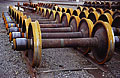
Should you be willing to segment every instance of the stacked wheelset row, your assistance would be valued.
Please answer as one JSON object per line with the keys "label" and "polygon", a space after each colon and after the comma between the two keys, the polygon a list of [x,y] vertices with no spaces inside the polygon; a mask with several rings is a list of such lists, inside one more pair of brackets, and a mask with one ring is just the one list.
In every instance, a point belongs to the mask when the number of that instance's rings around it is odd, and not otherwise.
{"label": "stacked wheelset row", "polygon": [[[96,9],[91,7],[91,8],[87,11],[91,13],[88,15],[88,20],[89,19],[91,19],[94,24],[97,20],[102,20],[110,23],[110,25],[111,23],[113,27],[118,27],[119,29],[119,21],[118,23],[119,19],[119,16],[117,17],[116,18],[113,22],[113,20],[111,16],[112,14],[114,19],[115,17],[115,16],[119,15],[119,11],[118,11],[113,14],[114,13],[110,10],[106,10],[104,15],[103,13],[104,11],[102,9],[98,8],[103,11],[98,12],[100,11],[96,10],[94,10]],[[78,15],[83,18],[82,16],[86,16],[85,17],[87,16],[84,12],[84,15],[81,11],[81,14],[79,10],[81,10],[82,7],[78,9],[73,11],[72,8],[69,8],[69,9],[63,8],[61,10],[61,7],[56,6],[55,5],[54,10],[60,11],[64,10],[65,12],[65,9],[66,9],[66,14],[67,13],[71,14],[72,15],[76,15],[77,16]],[[37,7],[41,10],[39,11],[45,15],[43,16],[49,16],[50,13],[48,13],[47,13],[49,9],[49,12],[50,12],[50,9],[43,8],[39,7]],[[103,15],[98,15],[101,14]]]}
{"label": "stacked wheelset row", "polygon": [[[97,9],[90,7],[89,10],[86,10],[82,12],[79,11],[85,9],[84,8],[82,9],[81,5],[77,10],[72,11],[74,10],[72,8],[68,9],[70,8],[67,9],[67,8],[63,8],[60,10],[58,10],[62,7],[55,6],[54,9],[55,10],[63,12],[63,10],[67,13],[69,13],[69,14],[77,16],[77,14],[80,18],[84,18],[82,17],[90,19],[93,23],[94,24],[99,20],[100,20],[110,23],[112,27],[116,27],[119,29],[117,30],[119,34],[120,23],[119,22],[120,18],[119,14],[120,16],[120,11],[119,10],[114,12],[112,10],[108,10],[108,9],[104,11],[100,8]],[[43,11],[47,12],[45,10],[47,9],[41,8],[43,9],[39,11],[43,13],[45,12]],[[67,10],[65,11],[64,9],[65,9]]]}
{"label": "stacked wheelset row", "polygon": [[111,10],[119,9],[120,7],[120,2],[114,2],[108,1],[110,2],[106,1],[107,2],[103,1],[88,1],[90,2],[86,1],[85,1],[83,5],[83,6],[92,7],[100,8],[107,9],[113,9]]}
{"label": "stacked wheelset row", "polygon": [[[113,11],[109,9],[104,9],[96,7],[97,8],[92,7],[88,7],[80,6],[76,8],[78,9],[74,10],[71,8],[64,8],[56,6],[55,7],[54,5],[53,10],[62,12],[69,13],[71,15],[79,16],[80,18],[84,18],[83,17],[87,18],[90,13],[95,11],[99,13],[98,14],[108,13],[112,15],[113,16],[113,20],[117,15],[120,15],[120,11],[118,9],[115,11]],[[42,12],[46,12],[47,9],[46,8],[44,9],[45,8],[38,7],[38,11]]]}
{"label": "stacked wheelset row", "polygon": [[[81,6],[80,6],[75,10],[74,10],[71,8],[63,8],[56,6],[53,8],[53,10],[62,12],[67,13],[69,13],[71,15],[79,16],[80,19],[85,18],[91,19],[93,22],[94,24],[97,20],[101,19],[99,20],[106,18],[107,16],[107,19],[110,19],[105,21],[109,21],[110,24],[112,24],[113,19],[116,19],[114,18],[118,16],[119,18],[120,12],[119,10],[118,10],[114,12],[112,10],[106,9],[105,12],[102,8],[98,8],[96,9],[92,7],[89,8],[85,7],[84,8]],[[39,14],[44,13],[44,17],[48,9],[44,8],[38,7],[39,8],[38,13],[41,13]]]}
{"label": "stacked wheelset row", "polygon": [[44,3],[39,3],[35,4],[31,2],[29,3],[23,3],[23,6],[29,6],[35,8],[38,6],[40,7],[51,8],[54,6],[58,6],[56,4],[52,4]]}
{"label": "stacked wheelset row", "polygon": [[[82,17],[88,17],[88,14],[94,11],[97,11],[99,14],[103,14],[103,13],[110,13],[111,15],[113,15],[113,18],[115,18],[115,16],[120,14],[120,11],[118,10],[114,12],[112,10],[109,10],[109,9],[102,9],[102,8],[98,8],[97,6],[96,8],[90,7],[88,8],[88,7],[82,7],[82,6],[77,7],[77,9],[79,9],[79,10],[74,10],[71,8],[68,9],[68,8],[62,8],[57,6],[53,6],[53,10],[60,11],[60,12],[65,12],[68,13],[72,15],[73,14],[73,15],[79,16],[81,19]],[[40,12],[45,12],[46,13],[47,10],[46,8],[45,9],[38,6],[37,9],[38,12],[40,11]],[[38,4],[36,4],[37,6]],[[31,4],[32,5],[32,4]],[[34,4],[33,5],[34,5]],[[80,10],[80,11],[79,11]],[[87,11],[86,11],[87,10]]]}
{"label": "stacked wheelset row", "polygon": [[[111,56],[114,50],[114,35],[112,31],[112,29],[110,25],[111,24],[105,23],[107,22],[98,21],[95,25],[93,29],[92,28],[90,33],[89,31],[89,35],[91,32],[92,37],[94,37],[95,34],[95,37],[99,37],[98,38],[84,38],[68,39],[42,39],[42,43],[41,40],[41,34],[42,34],[40,29],[41,29],[38,22],[32,22],[29,24],[28,31],[28,39],[24,38],[18,39],[20,38],[14,39],[13,44],[14,42],[14,49],[19,50],[21,50],[20,45],[20,43],[18,46],[19,40],[21,44],[21,42],[25,42],[25,43],[22,48],[23,49],[27,49],[29,48],[34,49],[35,56],[33,58],[34,61],[32,63],[37,66],[40,62],[41,52],[41,45],[44,48],[49,48],[53,47],[51,48],[59,47],[57,48],[64,47],[92,47],[91,50],[92,50],[97,62],[100,64],[102,64],[110,59]],[[84,22],[81,26],[83,26],[83,28],[87,25],[89,23],[85,24],[84,25],[85,18],[84,20],[83,18],[80,22],[82,21]],[[74,22],[76,21],[75,18],[72,20],[75,25],[79,23],[79,22]],[[102,50],[105,50],[101,52],[103,52],[103,54],[100,54],[101,49]],[[106,41],[105,42],[101,42],[102,38],[104,40],[102,41]],[[100,56],[100,58],[99,58],[98,59],[99,55],[103,55],[104,56]],[[104,33],[100,31],[101,30],[105,32]],[[81,30],[78,32],[82,32],[82,30]],[[107,46],[105,47],[103,47],[103,46],[104,43],[104,46]],[[101,58],[102,58],[102,62],[100,59]],[[104,34],[106,35],[103,36],[103,34]],[[86,29],[83,29],[83,32],[84,30]],[[97,34],[98,32],[100,34]],[[98,54],[96,52],[97,50]],[[104,54],[104,52],[105,53],[105,57]],[[91,36],[86,36],[89,37]],[[56,40],[57,42],[54,41]],[[95,33],[96,31],[97,33]],[[102,35],[103,37],[101,37]],[[34,43],[34,47],[33,45]],[[99,44],[99,48],[98,46]],[[90,23],[90,20],[89,21]],[[92,26],[92,23],[91,24]],[[82,29],[81,27],[80,28]],[[100,29],[99,28],[100,26]],[[101,33],[101,36],[100,35]],[[100,48],[100,51],[99,50]],[[37,54],[39,55],[36,55]]]}

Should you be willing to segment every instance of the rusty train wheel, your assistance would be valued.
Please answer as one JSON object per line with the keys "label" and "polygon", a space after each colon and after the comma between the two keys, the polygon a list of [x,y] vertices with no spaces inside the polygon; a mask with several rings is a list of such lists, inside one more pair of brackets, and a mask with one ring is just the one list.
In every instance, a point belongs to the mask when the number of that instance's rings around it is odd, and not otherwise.
{"label": "rusty train wheel", "polygon": [[88,4],[88,1],[85,1],[84,4]]}
{"label": "rusty train wheel", "polygon": [[89,10],[88,7],[85,7],[81,10],[83,11],[87,10],[88,11]]}
{"label": "rusty train wheel", "polygon": [[62,12],[56,12],[55,16],[55,20],[57,23],[61,23]]}
{"label": "rusty train wheel", "polygon": [[89,13],[88,12],[87,10],[84,11],[79,14],[80,19],[85,18],[87,18]]}
{"label": "rusty train wheel", "polygon": [[105,13],[101,15],[100,16],[98,20],[101,20],[107,22],[111,25],[112,25],[113,19],[112,17],[109,13]]}
{"label": "rusty train wheel", "polygon": [[111,7],[111,3],[110,2],[106,2],[105,5],[107,5],[107,9],[110,9]]}
{"label": "rusty train wheel", "polygon": [[46,12],[46,18],[49,18],[50,16],[51,9],[47,9]]}
{"label": "rusty train wheel", "polygon": [[58,6],[55,6],[54,5],[53,10],[57,11]]}
{"label": "rusty train wheel", "polygon": [[104,12],[104,13],[108,13],[112,15],[113,15],[113,11],[108,9],[107,8]]}
{"label": "rusty train wheel", "polygon": [[88,15],[88,19],[90,19],[93,23],[94,25],[96,22],[97,20],[98,22],[99,14],[95,11],[93,12]]}
{"label": "rusty train wheel", "polygon": [[61,9],[63,8],[59,7],[58,6],[57,11],[61,11],[60,12],[63,10]]}
{"label": "rusty train wheel", "polygon": [[[92,36],[92,32],[93,26],[94,26],[92,21],[88,19],[84,18],[82,18],[79,24],[78,30],[79,32],[83,32],[83,38],[88,38]],[[83,54],[87,54],[89,51],[90,53],[90,51],[89,47],[85,48],[78,48]]]}
{"label": "rusty train wheel", "polygon": [[[111,59],[112,56],[114,51],[114,45],[115,41],[114,43],[115,39],[114,41],[114,36],[111,25],[109,23],[101,21],[98,21],[95,25],[92,32],[92,37],[98,37],[96,38],[100,41],[99,45],[95,48],[90,49],[92,50],[92,53],[95,59],[98,64],[103,64]],[[98,48],[100,47],[103,49]],[[104,43],[104,47],[103,45]]]}
{"label": "rusty train wheel", "polygon": [[76,10],[74,10],[72,15],[78,16],[80,14],[80,10],[78,9]]}
{"label": "rusty train wheel", "polygon": [[19,25],[20,21],[20,17],[24,15],[22,14],[24,13],[20,12],[17,14],[17,22]]}
{"label": "rusty train wheel", "polygon": [[29,19],[25,19],[23,22],[22,31],[24,33],[26,33],[26,38],[28,38],[28,29],[29,25],[31,22],[31,18],[27,18]]}
{"label": "rusty train wheel", "polygon": [[97,8],[96,10],[99,14],[103,14],[104,12],[102,8]]}
{"label": "rusty train wheel", "polygon": [[96,9],[92,7],[90,7],[88,11],[90,13],[96,11]]}
{"label": "rusty train wheel", "polygon": [[77,32],[78,30],[78,28],[80,20],[79,16],[73,16],[75,15],[71,16],[70,20],[69,25],[72,29],[72,32]]}
{"label": "rusty train wheel", "polygon": [[42,15],[42,9],[44,9],[40,7],[39,10],[39,14]]}
{"label": "rusty train wheel", "polygon": [[67,8],[62,8],[62,12],[65,12],[66,14]]}
{"label": "rusty train wheel", "polygon": [[23,25],[23,21],[28,18],[27,17],[25,14],[24,16],[20,16],[20,23],[19,27],[21,28]]}
{"label": "rusty train wheel", "polygon": [[73,13],[73,9],[72,8],[68,8],[66,12],[67,14],[68,12],[71,16]]}
{"label": "rusty train wheel", "polygon": [[51,10],[49,19],[54,20],[55,20],[55,16],[56,12],[57,11]]}
{"label": "rusty train wheel", "polygon": [[87,7],[90,7],[92,3],[91,1],[88,2],[89,6]]}
{"label": "rusty train wheel", "polygon": [[30,61],[32,66],[34,67],[37,66],[38,67],[40,65],[41,61],[42,45],[41,34],[40,27],[38,21],[34,21],[36,22],[31,22],[28,29],[28,39],[31,39],[32,37],[33,41],[32,40],[33,44],[32,49],[27,51],[27,55]]}
{"label": "rusty train wheel", "polygon": [[79,9],[81,12],[83,9],[83,7],[82,6],[78,6],[77,9]]}
{"label": "rusty train wheel", "polygon": [[46,8],[43,8],[42,11],[42,16],[45,17],[46,15]]}
{"label": "rusty train wheel", "polygon": [[92,3],[93,8],[94,7],[96,6],[96,2],[94,0]]}
{"label": "rusty train wheel", "polygon": [[63,13],[61,19],[62,24],[65,26],[69,26],[70,17],[71,17],[69,13]]}

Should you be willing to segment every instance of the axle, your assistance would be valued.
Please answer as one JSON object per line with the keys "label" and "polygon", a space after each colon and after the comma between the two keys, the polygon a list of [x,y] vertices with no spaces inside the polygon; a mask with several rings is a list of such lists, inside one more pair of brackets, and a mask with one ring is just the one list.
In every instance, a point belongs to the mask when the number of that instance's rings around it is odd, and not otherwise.
{"label": "axle", "polygon": [[[54,39],[57,38],[80,38],[84,37],[84,34],[86,33],[80,32],[68,32],[64,33],[60,32],[62,33],[42,33],[41,35],[43,39],[47,39],[54,38]],[[13,33],[9,33],[9,40],[12,41],[13,39],[20,38],[26,38],[26,33],[18,32],[11,32]]]}
{"label": "axle", "polygon": [[[78,38],[76,39],[42,39],[42,48],[59,48],[74,47],[94,47],[98,45],[98,43],[97,38]],[[15,50],[22,51],[32,48],[33,48],[33,42],[30,41],[34,41],[32,39],[20,38],[15,38],[17,39],[13,39],[13,44],[12,48]]]}

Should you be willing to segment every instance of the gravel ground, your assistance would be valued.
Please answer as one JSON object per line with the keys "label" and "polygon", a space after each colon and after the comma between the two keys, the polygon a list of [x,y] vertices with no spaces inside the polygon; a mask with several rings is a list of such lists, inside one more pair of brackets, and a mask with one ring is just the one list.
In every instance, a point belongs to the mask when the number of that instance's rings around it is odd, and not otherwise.
{"label": "gravel ground", "polygon": [[[26,78],[30,77],[30,76],[27,69],[26,65],[21,56],[22,56],[20,52],[16,51],[14,51],[11,49],[11,45],[8,39],[8,38],[4,23],[3,24],[2,16],[0,16],[0,44],[1,42],[0,47],[0,74],[1,78]],[[73,49],[45,49],[47,50],[43,50],[43,55],[41,56],[43,56],[41,68],[35,68],[39,71],[40,70],[53,69],[57,69],[62,67],[63,68],[81,68],[80,62],[84,62],[82,63],[86,62],[86,60],[84,61],[84,59],[79,57],[80,56],[77,56]],[[76,71],[70,72],[71,71],[66,72],[62,72],[46,73],[39,73],[38,71],[37,76],[37,77],[46,78],[81,78],[79,77],[84,78],[94,78],[93,76],[86,71],[84,70],[80,71]],[[7,6],[12,5],[17,3],[6,3],[2,2],[1,4],[0,2],[0,12],[2,15],[2,11],[7,11]]]}
{"label": "gravel ground", "polygon": [[[41,73],[41,71],[49,70],[62,69],[71,69],[88,68],[97,68],[96,66],[92,64],[88,61],[81,55],[80,56],[79,52],[74,49],[70,48],[57,48],[55,49],[43,49],[42,58],[42,62],[40,67],[38,68],[34,68],[38,71],[37,73],[37,77],[40,78],[115,78],[109,73],[105,73],[98,69],[96,70],[89,70],[71,71],[64,71],[45,73]],[[21,52],[17,51],[13,51],[11,48],[11,45],[8,39],[7,33],[1,16],[2,11],[7,11],[7,6],[17,4],[16,2],[7,3],[3,2],[0,2],[0,78],[30,78],[30,76],[28,72],[28,70],[25,63],[22,58]],[[110,68],[112,73],[118,78],[120,77],[120,70],[116,67],[119,67],[119,61],[115,62],[116,60],[114,58],[108,63],[107,64],[109,68]]]}
{"label": "gravel ground", "polygon": [[1,12],[3,11],[7,11],[7,7],[9,4],[4,3],[0,3],[0,78],[26,78],[30,77],[28,73],[28,70],[25,68],[27,68],[21,57],[21,53],[16,51],[13,51],[10,43],[8,39],[7,33],[5,27],[5,26],[2,19]]}

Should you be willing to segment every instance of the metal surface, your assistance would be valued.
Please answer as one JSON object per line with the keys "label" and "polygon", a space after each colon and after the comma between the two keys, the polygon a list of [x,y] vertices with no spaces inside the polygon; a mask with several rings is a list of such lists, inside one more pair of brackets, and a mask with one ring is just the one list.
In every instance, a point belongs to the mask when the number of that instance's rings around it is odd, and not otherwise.
{"label": "metal surface", "polygon": [[[111,70],[108,70],[109,67],[109,64],[112,66],[111,64],[112,64],[113,61],[114,63],[116,65],[117,62],[116,62],[117,60],[112,60],[112,61],[110,61],[110,62],[105,64],[105,65],[103,64],[103,65],[98,65],[98,64],[96,64],[96,61],[94,61],[94,57],[91,57],[91,55],[88,56],[87,54],[86,56],[83,56],[85,59],[87,58],[88,61],[93,62],[94,65],[96,65],[98,68],[102,70],[101,74],[100,72],[96,72],[97,70],[94,71],[92,70],[94,76],[96,77],[97,76],[97,77],[101,77],[102,76],[103,77],[103,75],[105,75],[106,76],[105,74],[107,73],[104,74],[104,72],[107,72],[110,71],[111,72],[112,69]],[[28,50],[26,52],[24,52],[26,56],[26,57],[31,62],[29,63],[30,65],[27,64],[27,66],[30,72],[31,72],[32,67],[31,67],[32,66],[31,63],[33,59],[33,50]],[[115,38],[115,42],[117,42],[115,43],[115,46],[120,47],[118,46],[119,45],[119,37],[117,36],[114,37]],[[37,73],[34,71],[31,74],[33,75]],[[120,30],[116,28],[115,29],[116,32]],[[96,73],[98,73],[96,76],[95,76]],[[32,76],[32,77],[35,77],[35,76]],[[93,59],[91,60],[91,58]],[[115,67],[113,66],[113,68]],[[75,24],[75,21],[74,24]],[[115,31],[114,34],[115,34]],[[109,73],[112,74],[112,73]],[[101,75],[101,76],[98,76]],[[86,35],[87,36],[87,34]],[[102,40],[101,41],[102,42]],[[116,43],[118,43],[116,44]],[[28,52],[30,52],[28,53]],[[113,59],[115,59],[113,58]],[[106,64],[108,64],[106,65]],[[105,71],[103,72],[103,71]],[[92,3],[93,4],[93,3]],[[93,6],[93,5],[92,6]],[[47,24],[46,25],[47,25]],[[109,25],[108,25],[109,26]],[[109,30],[109,29],[108,29]],[[116,29],[117,29],[117,30]],[[114,30],[113,30],[114,31]],[[53,34],[53,33],[52,33]],[[85,34],[85,33],[84,33]],[[101,43],[102,44],[102,43]],[[91,53],[90,53],[91,54]],[[86,58],[85,58],[86,57]],[[117,67],[117,66],[116,66]],[[114,71],[114,70],[113,71]],[[115,70],[116,71],[116,70]],[[88,71],[89,72],[89,71]],[[99,74],[99,75],[98,74]]]}
{"label": "metal surface", "polygon": [[60,48],[73,47],[93,47],[97,45],[97,43],[98,43],[96,38],[79,38],[75,39],[42,39],[42,48]]}
{"label": "metal surface", "polygon": [[93,48],[91,49],[94,57],[96,61],[98,64],[102,64],[110,60],[112,56],[114,51],[114,46],[115,48],[114,43],[115,45],[114,35],[111,27],[110,24],[109,24],[106,22],[105,22],[100,21],[96,23],[93,29],[92,36],[93,37],[97,37],[98,38],[98,42],[99,42],[97,47],[95,48]]}
{"label": "metal surface", "polygon": [[82,33],[80,32],[67,32],[65,33],[42,33],[42,38],[44,39],[55,38],[53,39],[58,38],[81,38],[82,37]]}
{"label": "metal surface", "polygon": [[[83,36],[83,38],[87,38],[91,37],[92,33],[93,27],[94,26],[91,20],[84,18],[80,21],[78,29],[78,31],[84,33]],[[87,54],[89,51],[90,53],[90,51],[89,47],[84,48],[86,47],[82,48],[78,47],[78,49],[82,52],[80,53]]]}

